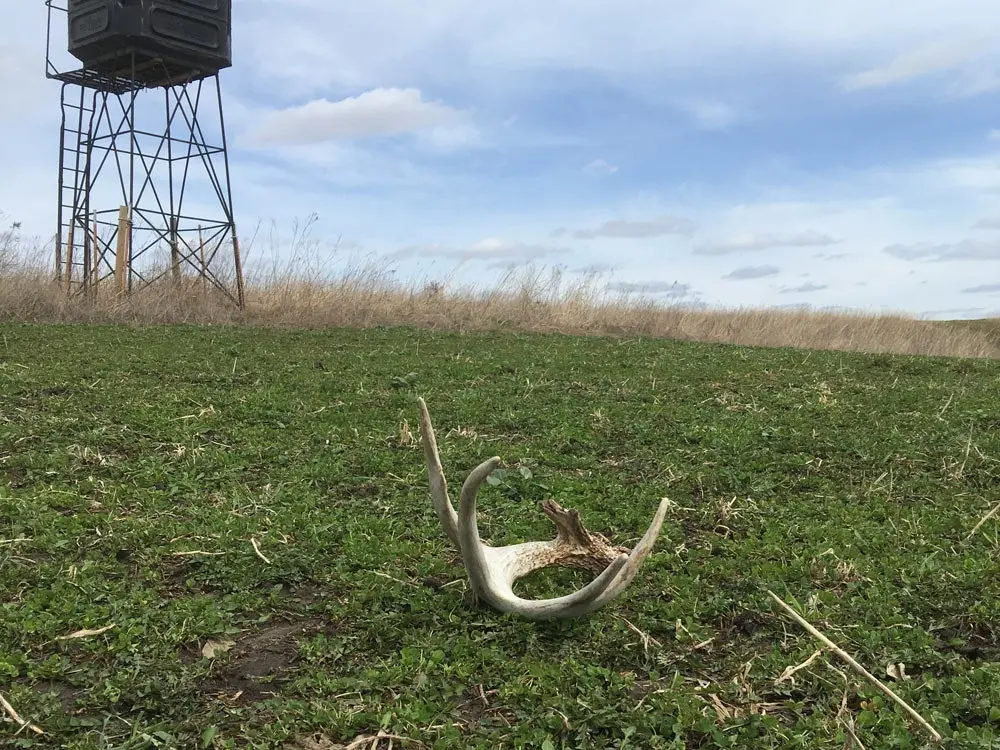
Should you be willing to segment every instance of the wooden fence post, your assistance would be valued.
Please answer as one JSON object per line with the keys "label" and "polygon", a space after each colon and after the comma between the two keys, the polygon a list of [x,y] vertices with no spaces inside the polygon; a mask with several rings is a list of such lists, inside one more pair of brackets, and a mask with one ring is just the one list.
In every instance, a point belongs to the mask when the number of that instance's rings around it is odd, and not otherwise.
{"label": "wooden fence post", "polygon": [[104,255],[100,250],[97,221],[95,220],[92,227],[92,244],[93,248],[92,255],[92,280],[91,284],[93,292],[93,297],[97,297],[101,273],[101,261]]}
{"label": "wooden fence post", "polygon": [[118,294],[123,295],[127,293],[128,288],[127,277],[130,272],[130,234],[131,224],[129,207],[122,205],[119,214],[116,253],[115,275]]}
{"label": "wooden fence post", "polygon": [[64,273],[65,287],[65,291],[69,294],[72,290],[72,267],[74,251],[74,232],[75,226],[71,224],[69,230],[67,247],[65,257],[65,269]]}

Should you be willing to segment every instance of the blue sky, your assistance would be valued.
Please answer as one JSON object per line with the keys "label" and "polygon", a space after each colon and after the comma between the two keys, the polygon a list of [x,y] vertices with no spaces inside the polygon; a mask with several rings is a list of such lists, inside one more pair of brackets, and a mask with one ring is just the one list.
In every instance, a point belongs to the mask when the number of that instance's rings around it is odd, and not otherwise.
{"label": "blue sky", "polygon": [[[313,233],[325,246],[340,238],[339,256],[392,265],[400,278],[490,284],[512,264],[560,265],[571,275],[598,267],[612,288],[673,300],[732,306],[810,305],[905,311],[932,317],[976,317],[1000,313],[1000,16],[987,0],[920,0],[902,5],[798,0],[619,1],[431,0],[418,4],[394,0],[341,4],[320,0],[239,0],[234,11],[234,67],[222,73],[236,206],[242,234],[263,221],[288,238],[295,219],[318,213]],[[4,13],[11,18],[0,31],[0,162],[0,210],[40,236],[52,233],[59,87],[43,77],[45,3],[24,1]]]}

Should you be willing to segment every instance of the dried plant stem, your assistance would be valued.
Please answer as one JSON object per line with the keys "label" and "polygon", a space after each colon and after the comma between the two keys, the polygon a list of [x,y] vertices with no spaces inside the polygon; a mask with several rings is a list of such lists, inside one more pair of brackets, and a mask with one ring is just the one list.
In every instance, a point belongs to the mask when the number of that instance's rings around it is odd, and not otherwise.
{"label": "dried plant stem", "polygon": [[661,649],[662,644],[657,640],[636,626],[626,618],[620,615],[615,615],[615,617],[625,623],[627,627],[639,636],[642,642],[644,652],[648,655],[651,645]]}
{"label": "dried plant stem", "polygon": [[835,653],[857,672],[863,676],[888,697],[895,702],[919,724],[927,731],[935,742],[941,742],[942,738],[941,734],[914,709],[886,685],[867,670],[851,656],[808,622],[791,607],[770,590],[767,590],[770,597],[801,626],[814,637],[820,641]]}
{"label": "dried plant stem", "polygon": [[33,540],[33,538],[25,537],[21,536],[16,538],[8,539],[0,539],[0,545],[13,544],[20,543],[29,542]]}
{"label": "dried plant stem", "polygon": [[267,564],[271,564],[271,562],[261,551],[256,538],[251,537],[251,544],[256,555]]}
{"label": "dried plant stem", "polygon": [[983,525],[988,521],[999,513],[1000,513],[1000,503],[997,503],[973,528],[967,536],[966,541],[972,538]]}
{"label": "dried plant stem", "polygon": [[407,581],[390,575],[380,571],[369,571],[374,575],[390,580],[403,585],[418,589],[422,589],[423,587],[410,581]]}
{"label": "dried plant stem", "polygon": [[377,748],[380,742],[384,740],[390,742],[390,748],[393,741],[411,744],[420,748],[424,748],[427,746],[416,740],[402,736],[379,731],[376,735],[366,735],[357,737],[349,744],[345,746],[345,750],[359,750],[366,746],[371,750]]}
{"label": "dried plant stem", "polygon": [[0,703],[5,711],[14,722],[18,724],[20,728],[27,728],[31,731],[39,735],[43,735],[44,731],[38,726],[23,719],[8,701],[0,694]]}
{"label": "dried plant stem", "polygon": [[213,552],[201,550],[190,550],[188,551],[177,551],[170,553],[173,556],[217,556],[224,555],[226,552]]}
{"label": "dried plant stem", "polygon": [[849,744],[844,746],[850,750],[866,750],[866,748],[857,734],[854,725],[854,720],[850,716],[846,719],[840,719],[841,725],[848,737]]}
{"label": "dried plant stem", "polygon": [[57,636],[55,640],[60,641],[78,639],[102,634],[116,627],[114,623],[95,629],[81,629],[63,636]]}
{"label": "dried plant stem", "polygon": [[775,685],[779,684],[784,681],[792,679],[794,674],[810,665],[822,654],[823,650],[819,649],[813,653],[810,657],[800,664],[787,666],[780,676],[773,681]]}

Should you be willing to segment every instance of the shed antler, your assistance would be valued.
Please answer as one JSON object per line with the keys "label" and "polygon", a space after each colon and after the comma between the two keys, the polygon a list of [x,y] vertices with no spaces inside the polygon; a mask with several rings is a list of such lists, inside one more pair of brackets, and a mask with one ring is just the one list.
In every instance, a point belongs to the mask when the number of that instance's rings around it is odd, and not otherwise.
{"label": "shed antler", "polygon": [[[542,510],[555,524],[557,534],[555,540],[530,542],[500,547],[487,546],[480,538],[476,518],[476,499],[478,490],[500,463],[500,457],[489,458],[472,471],[462,486],[458,514],[451,504],[431,422],[424,399],[419,398],[421,440],[428,468],[429,482],[434,507],[447,535],[460,551],[474,594],[501,611],[519,614],[530,619],[542,619],[579,616],[595,611],[619,595],[632,581],[651,550],[659,533],[669,504],[666,499],[662,500],[652,522],[639,543],[630,551],[624,547],[613,547],[602,535],[586,531],[576,510],[565,509],[552,500],[543,501]],[[582,569],[599,574],[589,583],[570,595],[540,600],[523,599],[515,595],[512,589],[513,582],[535,570],[554,565]]]}

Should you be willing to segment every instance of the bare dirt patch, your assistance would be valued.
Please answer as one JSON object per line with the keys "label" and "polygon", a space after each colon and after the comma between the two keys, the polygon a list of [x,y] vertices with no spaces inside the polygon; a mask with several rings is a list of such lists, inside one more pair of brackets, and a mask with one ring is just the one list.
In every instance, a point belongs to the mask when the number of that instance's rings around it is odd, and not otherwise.
{"label": "bare dirt patch", "polygon": [[461,702],[456,706],[452,715],[453,720],[460,725],[465,732],[473,731],[482,723],[495,724],[499,723],[509,726],[516,720],[516,713],[502,705],[496,704],[496,690],[487,690],[481,685],[475,685],[467,688],[461,695]]}
{"label": "bare dirt patch", "polygon": [[54,694],[61,706],[64,713],[71,713],[77,699],[83,691],[59,680],[42,680],[34,685],[34,689],[41,694]]}
{"label": "bare dirt patch", "polygon": [[1000,635],[991,627],[983,623],[978,623],[940,629],[935,633],[935,637],[938,650],[943,652],[948,651],[955,653],[966,659],[973,661],[993,660],[1000,657]]}
{"label": "bare dirt patch", "polygon": [[203,695],[213,695],[233,701],[254,702],[279,693],[288,679],[288,674],[299,659],[299,641],[319,632],[329,632],[331,625],[315,619],[301,621],[277,623],[263,629],[240,638],[226,655],[218,658],[219,663],[213,673],[202,680],[197,688]]}
{"label": "bare dirt patch", "polygon": [[31,483],[28,479],[28,473],[23,467],[17,466],[6,466],[0,465],[0,484],[6,484],[12,489],[22,489],[31,485]]}
{"label": "bare dirt patch", "polygon": [[387,733],[380,729],[377,733],[362,734],[347,742],[336,742],[332,740],[323,732],[318,732],[308,736],[300,738],[292,744],[285,744],[285,750],[390,750],[407,747],[420,748],[428,747],[416,740]]}
{"label": "bare dirt patch", "polygon": [[382,488],[374,482],[365,481],[360,483],[338,483],[322,487],[338,505],[369,501],[379,497],[382,493]]}
{"label": "bare dirt patch", "polygon": [[162,589],[164,594],[168,599],[192,594],[216,594],[220,592],[220,587],[208,581],[201,580],[196,576],[205,567],[208,558],[195,555],[166,557],[161,561],[162,581]]}

